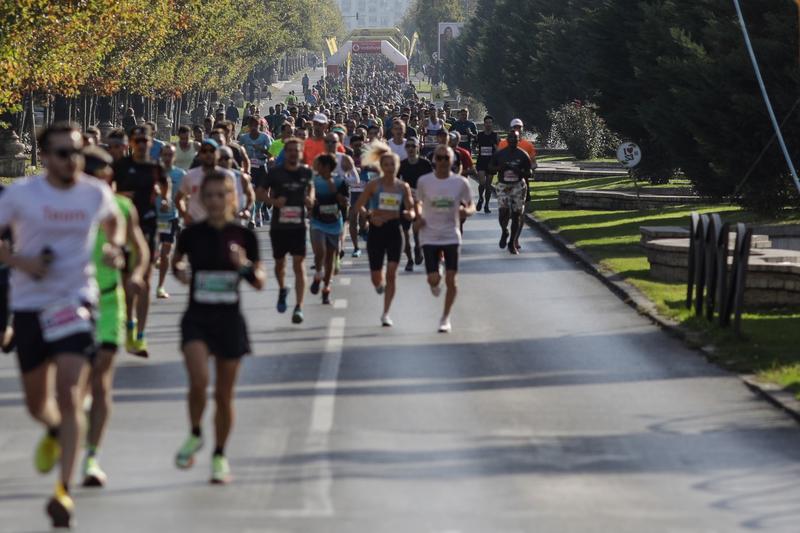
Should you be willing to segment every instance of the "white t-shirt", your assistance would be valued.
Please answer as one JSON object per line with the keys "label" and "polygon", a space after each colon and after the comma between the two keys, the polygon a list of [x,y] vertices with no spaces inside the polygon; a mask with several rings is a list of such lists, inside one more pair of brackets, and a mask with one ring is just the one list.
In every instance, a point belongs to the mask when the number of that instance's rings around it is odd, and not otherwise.
{"label": "white t-shirt", "polygon": [[472,196],[467,179],[452,172],[449,177],[444,179],[437,178],[433,172],[420,177],[417,186],[417,198],[423,205],[423,216],[426,224],[420,229],[420,240],[422,245],[444,245],[461,244],[460,220],[459,213],[461,203],[469,206],[472,202]]}
{"label": "white t-shirt", "polygon": [[408,155],[405,146],[405,139],[399,144],[394,143],[393,139],[389,139],[388,144],[390,148],[393,152],[399,156],[401,161],[407,159]]}
{"label": "white t-shirt", "polygon": [[[191,218],[193,223],[204,221],[207,217],[207,212],[201,201],[200,188],[205,176],[205,170],[201,167],[195,167],[187,172],[181,181],[180,191],[184,196],[188,196],[187,207],[187,211]],[[222,172],[229,178],[234,189],[234,192],[238,190],[236,180],[236,176],[229,170],[220,167],[216,167],[216,171]]]}
{"label": "white t-shirt", "polygon": [[0,227],[9,226],[13,233],[15,252],[24,257],[36,257],[48,246],[53,252],[54,260],[47,275],[38,281],[18,269],[11,270],[11,308],[18,311],[37,311],[60,299],[79,299],[96,304],[98,293],[92,256],[99,224],[119,212],[110,186],[83,173],[70,189],[58,189],[49,184],[43,174],[17,180],[0,195]]}

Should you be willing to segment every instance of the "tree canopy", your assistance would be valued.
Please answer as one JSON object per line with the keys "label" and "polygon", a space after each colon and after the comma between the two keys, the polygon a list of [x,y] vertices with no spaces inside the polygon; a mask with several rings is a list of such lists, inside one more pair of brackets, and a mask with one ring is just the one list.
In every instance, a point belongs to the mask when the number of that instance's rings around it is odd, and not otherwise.
{"label": "tree canopy", "polygon": [[293,48],[321,49],[324,36],[342,35],[344,26],[335,0],[84,0],[80,2],[52,2],[45,0],[15,0],[0,4],[0,101],[0,112],[14,108],[28,92],[41,91],[68,96],[85,89],[106,95],[124,89],[147,95],[179,94],[192,89],[228,90],[238,86],[254,67],[274,61],[281,52]]}

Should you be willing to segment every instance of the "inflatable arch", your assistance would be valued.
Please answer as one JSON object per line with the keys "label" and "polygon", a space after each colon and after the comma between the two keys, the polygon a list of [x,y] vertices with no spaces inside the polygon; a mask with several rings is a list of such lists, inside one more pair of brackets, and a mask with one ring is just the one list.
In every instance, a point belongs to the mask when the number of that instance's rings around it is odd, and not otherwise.
{"label": "inflatable arch", "polygon": [[337,76],[342,71],[349,53],[356,54],[381,54],[388,58],[395,66],[395,70],[399,73],[407,80],[409,76],[408,58],[400,52],[395,46],[388,41],[384,40],[378,41],[347,41],[338,49],[337,53],[330,57],[327,62],[327,73]]}

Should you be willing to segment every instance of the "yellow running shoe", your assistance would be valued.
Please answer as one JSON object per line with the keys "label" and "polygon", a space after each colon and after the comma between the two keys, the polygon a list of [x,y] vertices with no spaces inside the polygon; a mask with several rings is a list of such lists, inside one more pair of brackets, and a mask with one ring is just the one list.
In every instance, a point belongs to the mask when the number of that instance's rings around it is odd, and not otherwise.
{"label": "yellow running shoe", "polygon": [[46,509],[47,514],[51,518],[53,528],[70,528],[74,511],[74,502],[64,488],[61,482],[57,482],[53,496],[48,502]]}
{"label": "yellow running shoe", "polygon": [[149,354],[146,340],[143,338],[136,338],[127,348],[129,353],[138,357],[144,358],[148,358]]}
{"label": "yellow running shoe", "polygon": [[60,445],[57,439],[46,433],[39,442],[36,448],[34,459],[35,468],[41,473],[45,474],[51,471],[59,460],[61,455],[61,450]]}
{"label": "yellow running shoe", "polygon": [[226,457],[222,455],[214,455],[212,459],[212,473],[210,481],[213,484],[227,484],[231,482],[232,478],[228,461]]}

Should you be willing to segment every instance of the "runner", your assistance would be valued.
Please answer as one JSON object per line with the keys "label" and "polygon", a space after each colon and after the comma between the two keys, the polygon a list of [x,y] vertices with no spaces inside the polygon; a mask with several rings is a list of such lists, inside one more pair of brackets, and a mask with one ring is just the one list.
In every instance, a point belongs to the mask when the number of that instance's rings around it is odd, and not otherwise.
{"label": "runner", "polygon": [[177,150],[175,145],[166,143],[161,152],[161,161],[165,172],[171,181],[172,197],[167,211],[159,210],[158,217],[158,230],[160,253],[158,265],[159,269],[158,283],[156,293],[157,299],[168,299],[169,295],[164,287],[165,280],[173,245],[179,230],[180,221],[175,202],[175,198],[180,189],[181,183],[186,171],[174,166]]}
{"label": "runner", "polygon": [[[418,181],[420,177],[433,171],[433,167],[428,159],[419,156],[419,150],[420,144],[419,139],[414,137],[407,139],[405,146],[408,157],[401,162],[398,177],[410,186],[416,204]],[[414,254],[412,259],[410,231],[412,227],[412,223],[407,220],[401,220],[401,224],[404,232],[405,254],[407,258],[407,263],[405,269],[408,272],[413,272],[415,263],[417,266],[423,263],[423,258],[418,230],[414,229],[413,233],[414,239]]]}
{"label": "runner", "polygon": [[306,278],[305,266],[306,246],[306,210],[314,207],[315,201],[312,170],[302,164],[302,140],[295,138],[291,138],[285,141],[284,151],[285,159],[284,164],[273,169],[268,175],[265,201],[274,208],[270,231],[276,278],[279,285],[279,294],[277,309],[280,314],[286,312],[288,291],[285,284],[286,268],[286,255],[291,255],[295,277],[296,304],[292,318],[293,324],[300,324],[304,321],[303,306]]}
{"label": "runner", "polygon": [[405,140],[406,126],[404,122],[398,119],[393,122],[391,129],[392,138],[387,143],[393,153],[397,154],[401,162],[408,157],[405,148]]}
{"label": "runner", "polygon": [[[334,174],[339,164],[334,154],[327,153],[317,156],[314,163],[314,188],[316,195],[316,201],[311,216],[311,241],[314,253],[315,273],[310,289],[311,294],[315,295],[319,293],[321,283],[323,283],[322,294],[322,304],[330,304],[331,288],[331,280],[334,274],[344,228],[344,214],[347,210],[350,194],[349,185],[342,175]],[[329,135],[335,140],[335,134]]]}
{"label": "runner", "polygon": [[[0,352],[9,353],[13,348],[13,329],[10,324],[9,301],[9,279],[10,273],[7,265],[0,263]],[[4,243],[10,247],[11,239],[10,231],[6,230],[4,234],[0,234],[0,242]],[[5,189],[0,183],[0,197]]]}
{"label": "runner", "polygon": [[[93,255],[95,275],[99,290],[99,304],[97,309],[95,333],[97,345],[97,353],[91,365],[89,378],[86,384],[86,391],[92,399],[88,415],[87,449],[83,465],[83,487],[104,487],[107,477],[98,462],[99,449],[111,410],[112,399],[111,390],[113,382],[113,361],[120,345],[124,344],[125,302],[125,293],[119,268],[107,265],[104,260],[104,249],[109,240],[102,229],[97,235]],[[150,261],[147,243],[138,223],[138,215],[130,200],[118,193],[114,199],[124,221],[125,245],[131,252],[132,264],[126,265],[130,274],[127,279],[127,292],[137,293],[144,289],[144,274]],[[109,184],[113,181],[113,172],[111,166],[114,160],[104,151],[93,146],[82,150],[86,163],[85,172]],[[166,145],[162,150],[162,158],[167,147],[173,145]]]}
{"label": "runner", "polygon": [[471,154],[472,152],[473,144],[476,139],[478,134],[476,125],[473,121],[469,119],[469,111],[466,107],[459,111],[458,120],[454,121],[450,129],[451,132],[459,132],[461,139],[459,146]]}
{"label": "runner", "polygon": [[[364,151],[364,137],[360,135],[353,135],[351,138],[351,148],[355,154],[353,158],[358,174],[357,178],[353,178],[350,184],[351,192],[350,205],[355,206],[364,189],[364,187],[369,180],[368,172],[363,169],[361,162],[362,155]],[[348,222],[349,228],[349,232],[354,249],[352,253],[352,258],[360,258],[362,253],[359,246],[359,235],[364,235],[366,231],[366,217],[356,209],[350,209]]]}
{"label": "runner", "polygon": [[242,357],[250,352],[246,322],[240,310],[239,282],[242,278],[259,291],[264,287],[266,275],[260,261],[257,237],[252,231],[237,224],[231,207],[234,202],[234,190],[227,174],[213,170],[204,177],[199,193],[208,218],[182,231],[178,240],[173,267],[176,278],[190,287],[190,300],[181,322],[181,344],[189,381],[189,419],[191,432],[175,456],[176,467],[183,469],[191,468],[195,461],[194,456],[203,447],[202,421],[209,378],[209,357],[214,355],[216,366],[215,398],[216,402],[215,425],[215,446],[212,457],[211,484],[225,484],[231,481],[230,467],[225,454],[225,447],[233,424],[234,414],[233,401],[235,385]]}
{"label": "runner", "polygon": [[439,332],[446,333],[451,331],[450,313],[457,294],[457,277],[461,234],[459,227],[462,219],[475,213],[475,209],[467,180],[461,176],[452,173],[451,168],[455,154],[449,146],[440,145],[434,150],[434,172],[421,177],[417,186],[417,208],[418,218],[415,225],[420,235],[428,279],[432,294],[438,298],[441,291],[440,285],[442,277],[440,266],[441,257],[444,256],[446,292],[443,315],[439,327]]}
{"label": "runner", "polygon": [[192,169],[185,174],[181,182],[181,187],[175,197],[175,204],[185,226],[205,220],[207,213],[199,193],[203,181],[206,175],[216,170],[227,176],[232,186],[236,191],[236,178],[233,173],[218,166],[219,154],[219,144],[212,139],[204,139],[198,154],[198,158],[201,166]]}
{"label": "runner", "polygon": [[[527,153],[530,158],[532,169],[537,168],[536,160],[537,152],[533,143],[523,138],[524,124],[521,119],[516,118],[511,121],[510,125],[511,131],[516,131],[519,135],[519,147]],[[508,145],[508,140],[501,140],[497,150],[506,148]],[[525,183],[525,201],[527,202],[529,195],[529,188],[526,178]],[[515,246],[518,251],[522,249],[521,248],[518,238],[515,241]]]}
{"label": "runner", "polygon": [[91,314],[98,296],[91,263],[97,228],[101,226],[110,239],[103,251],[105,260],[111,264],[119,264],[124,233],[112,191],[108,186],[83,174],[82,137],[78,127],[62,123],[50,126],[41,133],[38,143],[46,170],[44,174],[16,181],[0,195],[0,234],[10,227],[15,238],[15,251],[12,255],[8,242],[0,242],[0,262],[11,267],[11,298],[22,386],[28,411],[47,430],[35,449],[35,466],[40,473],[50,472],[60,460],[61,473],[46,508],[54,527],[70,527],[75,506],[69,492],[79,446],[81,420],[79,391],[84,389],[95,347]]}
{"label": "runner", "polygon": [[[384,307],[381,322],[384,327],[391,327],[393,323],[389,313],[396,290],[397,271],[403,248],[403,235],[401,227],[401,219],[414,220],[415,213],[410,186],[396,178],[401,163],[399,158],[388,145],[382,142],[374,142],[363,159],[364,164],[379,169],[378,178],[367,184],[355,207],[356,210],[367,215],[370,223],[367,245],[372,282],[378,294],[384,294]],[[387,260],[385,278],[383,270],[384,260]]]}
{"label": "runner", "polygon": [[494,119],[491,115],[487,115],[484,119],[484,130],[478,133],[476,141],[478,154],[476,165],[479,185],[478,203],[475,210],[480,211],[483,207],[484,213],[491,214],[490,203],[493,187],[493,173],[489,171],[489,164],[492,157],[498,149],[499,140],[499,136],[494,130]]}
{"label": "runner", "polygon": [[236,219],[241,225],[246,226],[252,217],[250,209],[254,206],[255,196],[250,177],[247,173],[241,170],[234,168],[235,161],[234,152],[229,146],[220,146],[218,161],[219,166],[233,173],[235,177],[235,187]]}
{"label": "runner", "polygon": [[[527,192],[526,180],[530,177],[532,170],[531,161],[526,152],[519,147],[519,132],[512,130],[507,137],[507,147],[496,152],[492,158],[489,167],[491,173],[499,173],[499,180],[496,188],[499,210],[499,220],[502,231],[499,245],[501,249],[508,247],[509,252],[513,255],[519,255],[518,240],[522,230],[525,204]],[[508,226],[511,219],[511,232],[509,235]]]}
{"label": "runner", "polygon": [[199,149],[200,143],[190,138],[191,130],[188,126],[182,125],[178,130],[178,134],[179,140],[175,150],[174,162],[174,166],[185,171],[190,169]]}
{"label": "runner", "polygon": [[[168,200],[171,196],[171,183],[160,165],[150,159],[152,135],[148,126],[137,126],[130,131],[132,150],[130,157],[124,157],[114,164],[114,178],[117,192],[131,199],[140,217],[139,223],[147,241],[151,258],[155,257],[158,211],[168,209]],[[148,354],[145,332],[150,303],[151,262],[144,275],[145,291],[139,294],[126,293],[127,334],[126,347],[128,352],[137,356],[147,358]],[[162,198],[158,206],[155,202],[158,197]]]}

